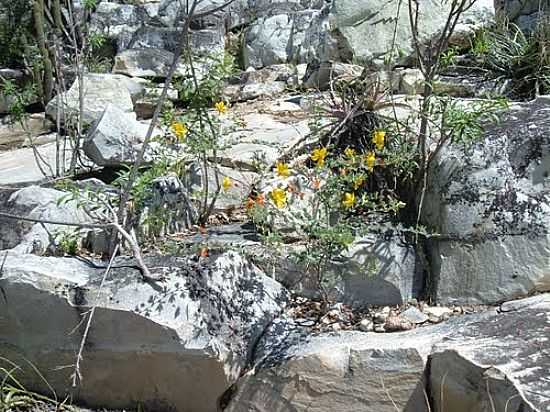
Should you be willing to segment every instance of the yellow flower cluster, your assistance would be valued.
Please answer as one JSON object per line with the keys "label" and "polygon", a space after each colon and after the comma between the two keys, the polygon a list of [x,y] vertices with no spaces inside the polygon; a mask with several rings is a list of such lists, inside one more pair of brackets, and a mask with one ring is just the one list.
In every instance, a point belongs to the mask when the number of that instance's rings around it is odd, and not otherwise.
{"label": "yellow flower cluster", "polygon": [[382,130],[378,130],[374,132],[372,142],[375,144],[376,150],[380,150],[379,151],[383,149],[385,144],[385,131]]}
{"label": "yellow flower cluster", "polygon": [[177,138],[179,141],[183,140],[186,136],[188,132],[186,125],[180,122],[173,122],[171,125],[171,129],[174,134]]}
{"label": "yellow flower cluster", "polygon": [[287,195],[286,191],[280,188],[274,188],[270,194],[270,196],[277,208],[282,208],[286,206],[287,200]]}
{"label": "yellow flower cluster", "polygon": [[230,177],[226,176],[223,178],[222,185],[224,191],[230,190],[229,189],[234,186],[234,183]]}
{"label": "yellow flower cluster", "polygon": [[375,153],[371,151],[371,152],[368,153],[365,158],[366,165],[368,170],[372,172],[376,163],[376,158]]}
{"label": "yellow flower cluster", "polygon": [[347,147],[344,151],[344,155],[349,159],[353,161],[354,161],[356,156],[356,152],[355,149]]}
{"label": "yellow flower cluster", "polygon": [[291,172],[291,171],[288,165],[284,163],[278,162],[276,165],[276,170],[277,174],[279,177],[283,177],[285,178],[290,176]]}
{"label": "yellow flower cluster", "polygon": [[215,109],[221,114],[222,114],[226,113],[228,109],[227,105],[222,101],[218,101],[220,102],[215,103]]}
{"label": "yellow flower cluster", "polygon": [[347,193],[349,192],[345,193],[343,198],[342,203],[345,208],[353,208],[355,205],[356,200],[355,195],[354,193]]}
{"label": "yellow flower cluster", "polygon": [[322,148],[314,149],[310,157],[316,163],[318,167],[322,167],[328,154],[328,149],[325,147]]}

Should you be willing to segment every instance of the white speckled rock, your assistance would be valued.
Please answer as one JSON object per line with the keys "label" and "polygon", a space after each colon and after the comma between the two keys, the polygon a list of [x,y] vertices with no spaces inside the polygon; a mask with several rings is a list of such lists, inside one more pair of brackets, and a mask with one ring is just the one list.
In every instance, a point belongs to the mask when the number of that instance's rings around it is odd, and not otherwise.
{"label": "white speckled rock", "polygon": [[[378,333],[344,332],[311,336],[290,321],[282,319],[272,324],[262,339],[255,356],[255,367],[236,383],[227,411],[234,412],[294,412],[309,411],[422,412],[426,411],[463,412],[505,411],[508,403],[508,411],[547,412],[550,408],[550,382],[546,378],[550,360],[545,354],[550,348],[550,293],[541,298],[512,304],[518,310],[502,313],[492,310],[478,314],[454,318],[445,323],[398,333]],[[429,380],[431,405],[428,410],[423,392],[426,387],[425,372]],[[429,360],[430,369],[423,369]],[[491,400],[496,408],[491,409]]]}
{"label": "white speckled rock", "polygon": [[[128,113],[133,111],[133,100],[143,93],[144,87],[126,76],[113,74],[97,74],[89,73],[84,76],[84,111],[82,115],[84,123],[91,123],[100,117],[107,105],[111,104]],[[64,122],[67,118],[76,116],[79,108],[79,86],[76,79],[72,86],[61,98],[62,103],[60,108],[57,107],[57,103],[55,98],[50,101],[46,107],[46,114],[52,119],[56,119],[57,112],[61,109],[61,121]]]}
{"label": "white speckled rock", "polygon": [[495,303],[524,296],[532,292],[550,290],[550,209],[548,196],[550,165],[550,98],[542,97],[532,102],[514,105],[499,125],[488,126],[483,141],[475,144],[466,154],[459,147],[443,150],[431,169],[423,219],[427,225],[443,235],[443,239],[430,241],[430,257],[434,279],[432,284],[434,297],[442,303]]}
{"label": "white speckled rock", "polygon": [[[198,262],[192,258],[161,257],[148,259],[148,266],[166,274],[168,279],[161,284],[155,285],[143,282],[132,261],[119,258],[103,289],[98,289],[103,272],[77,259],[39,257],[32,255],[8,255],[0,283],[0,329],[0,356],[22,366],[18,377],[28,389],[49,393],[52,387],[60,397],[71,393],[74,400],[96,408],[131,409],[138,403],[152,411],[168,411],[215,412],[220,397],[228,387],[236,381],[255,343],[267,323],[278,314],[287,299],[284,289],[236,253],[224,253]],[[60,367],[74,364],[83,331],[83,317],[93,305],[97,306],[81,367],[83,379],[75,391],[70,387],[72,368]],[[48,386],[26,365],[30,362],[43,373]],[[0,359],[0,367],[8,366]]]}

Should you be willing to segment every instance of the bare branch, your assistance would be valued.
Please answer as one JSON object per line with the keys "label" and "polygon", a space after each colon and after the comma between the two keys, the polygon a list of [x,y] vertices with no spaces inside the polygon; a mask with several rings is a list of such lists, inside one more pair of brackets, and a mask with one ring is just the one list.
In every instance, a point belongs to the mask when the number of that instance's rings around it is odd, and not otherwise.
{"label": "bare branch", "polygon": [[[90,330],[97,303],[91,308],[88,314],[88,319],[86,325],[80,344],[78,353],[77,353],[74,371],[72,375],[72,386],[76,387],[79,381],[82,382],[82,375],[80,367],[81,362],[83,359],[83,354],[88,335]],[[97,294],[96,302],[98,302],[100,298],[102,290],[108,275],[112,267],[117,253],[120,245],[117,245],[105,271],[98,289]]]}

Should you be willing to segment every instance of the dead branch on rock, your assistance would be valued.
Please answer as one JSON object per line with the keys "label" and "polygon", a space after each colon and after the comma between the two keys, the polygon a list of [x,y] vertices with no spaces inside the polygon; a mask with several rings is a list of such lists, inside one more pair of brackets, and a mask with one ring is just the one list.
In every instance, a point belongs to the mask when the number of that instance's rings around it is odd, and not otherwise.
{"label": "dead branch on rock", "polygon": [[[71,376],[72,382],[72,386],[75,387],[83,380],[80,365],[83,358],[83,354],[85,346],[97,305],[97,302],[91,309],[88,313],[88,317],[85,329],[83,333],[76,359],[74,367],[74,371]],[[98,302],[104,285],[108,275],[113,265],[116,254],[118,251],[119,245],[117,245],[105,270],[97,292],[97,297],[95,301]]]}
{"label": "dead branch on rock", "polygon": [[124,240],[128,242],[132,250],[134,256],[138,263],[143,279],[147,281],[159,281],[163,278],[152,274],[145,263],[137,240],[115,220],[115,221],[107,223],[85,223],[69,222],[45,219],[33,218],[2,212],[0,212],[0,216],[9,219],[38,223],[77,227],[81,228],[104,229],[114,228],[118,234],[120,234]]}

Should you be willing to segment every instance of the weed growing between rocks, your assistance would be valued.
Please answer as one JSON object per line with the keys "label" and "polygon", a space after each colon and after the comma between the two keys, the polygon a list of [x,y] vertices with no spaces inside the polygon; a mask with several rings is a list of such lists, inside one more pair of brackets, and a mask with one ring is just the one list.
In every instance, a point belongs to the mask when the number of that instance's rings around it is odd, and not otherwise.
{"label": "weed growing between rocks", "polygon": [[[426,238],[438,235],[437,228],[425,228],[420,224],[428,176],[427,172],[442,149],[450,145],[460,148],[464,156],[470,156],[469,148],[483,136],[483,124],[498,122],[500,113],[508,106],[504,99],[483,100],[466,103],[433,94],[434,84],[439,73],[453,63],[456,50],[448,44],[459,18],[474,2],[465,0],[454,0],[450,6],[449,18],[439,37],[425,45],[418,36],[418,5],[409,1],[409,11],[418,65],[425,79],[424,91],[416,106],[394,101],[390,86],[383,87],[378,79],[372,80],[367,71],[357,79],[333,81],[330,86],[329,99],[316,110],[320,117],[314,128],[317,132],[317,145],[307,145],[301,161],[277,163],[270,180],[247,200],[247,208],[252,219],[269,242],[299,241],[302,247],[293,254],[294,261],[315,280],[317,290],[325,308],[329,306],[330,294],[342,280],[340,274],[330,270],[356,239],[367,234],[397,233],[416,246],[419,254],[423,255],[422,244]],[[395,109],[403,105],[409,115],[398,117]]]}
{"label": "weed growing between rocks", "polygon": [[508,96],[515,99],[531,99],[550,92],[550,21],[547,17],[539,19],[532,31],[523,30],[518,26],[507,21],[501,21],[492,27],[484,29],[477,34],[473,42],[472,52],[479,64],[489,71],[488,76],[496,79],[502,86]]}

